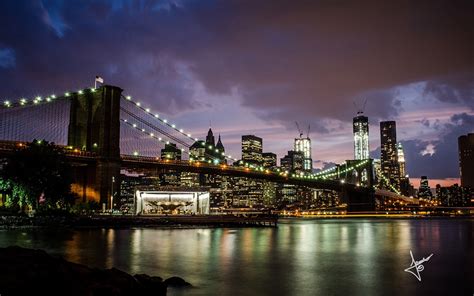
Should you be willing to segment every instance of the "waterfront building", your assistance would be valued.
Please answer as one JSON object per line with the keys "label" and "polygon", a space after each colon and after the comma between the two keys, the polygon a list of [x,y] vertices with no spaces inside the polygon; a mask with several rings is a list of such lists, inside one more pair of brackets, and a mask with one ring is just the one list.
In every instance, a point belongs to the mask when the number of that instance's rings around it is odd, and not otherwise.
{"label": "waterfront building", "polygon": [[242,159],[244,162],[254,166],[260,166],[263,164],[262,153],[263,142],[262,138],[252,135],[243,135],[241,144],[242,148]]}
{"label": "waterfront building", "polygon": [[437,201],[439,201],[442,206],[451,207],[456,207],[471,206],[472,204],[471,198],[474,192],[470,187],[462,187],[457,184],[447,187],[441,187],[439,183],[436,186],[436,197]]}
{"label": "waterfront building", "polygon": [[303,159],[302,170],[306,172],[312,172],[313,164],[312,166],[311,145],[311,141],[309,137],[303,138],[301,135],[299,138],[295,138],[294,143],[294,151],[297,152],[301,152],[303,156]]}
{"label": "waterfront building", "polygon": [[470,134],[460,136],[458,139],[459,161],[460,172],[461,186],[464,187],[469,187],[474,189],[474,133],[468,133]]}
{"label": "waterfront building", "polygon": [[[400,190],[400,168],[398,162],[397,138],[396,135],[396,121],[385,121],[380,123],[381,152],[381,172],[385,177],[388,182],[397,190]],[[392,189],[383,181],[383,177],[379,186],[386,189]]]}
{"label": "waterfront building", "polygon": [[368,117],[364,116],[362,111],[359,111],[356,117],[353,118],[353,124],[354,146],[354,159],[358,160],[369,159],[369,126]]}

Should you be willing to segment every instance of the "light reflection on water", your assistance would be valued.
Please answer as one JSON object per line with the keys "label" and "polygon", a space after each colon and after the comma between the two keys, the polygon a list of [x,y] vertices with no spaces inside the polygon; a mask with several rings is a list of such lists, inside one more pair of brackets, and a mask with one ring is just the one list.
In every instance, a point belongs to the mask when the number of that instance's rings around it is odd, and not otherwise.
{"label": "light reflection on water", "polygon": [[[196,288],[180,291],[175,289],[169,292],[173,295],[407,295],[472,295],[474,291],[474,226],[474,221],[466,219],[395,220],[369,219],[315,220],[310,219],[283,219],[278,228],[208,229],[102,229],[73,231],[29,230],[0,230],[0,246],[16,245],[43,249],[72,261],[98,267],[115,267],[131,273],[144,273],[166,277],[177,275],[192,283]],[[425,265],[421,284],[411,275],[403,271],[411,262],[409,254],[410,249],[418,260],[433,253],[433,258]]]}

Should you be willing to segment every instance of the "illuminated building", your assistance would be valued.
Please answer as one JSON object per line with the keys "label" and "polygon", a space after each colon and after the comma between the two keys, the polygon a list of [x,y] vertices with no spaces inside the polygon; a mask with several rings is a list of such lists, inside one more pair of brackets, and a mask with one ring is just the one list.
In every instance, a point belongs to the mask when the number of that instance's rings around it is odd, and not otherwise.
{"label": "illuminated building", "polygon": [[474,189],[474,133],[468,133],[470,134],[460,136],[458,139],[459,161],[460,172],[461,186],[464,187],[469,187]]}
{"label": "illuminated building", "polygon": [[456,207],[471,206],[471,197],[473,193],[471,187],[463,187],[456,184],[449,187],[441,187],[439,183],[436,186],[436,200],[439,201],[442,206],[452,207]]}
{"label": "illuminated building", "polygon": [[242,160],[246,163],[256,166],[260,166],[263,164],[262,153],[262,138],[251,135],[243,135],[241,144],[242,146]]}
{"label": "illuminated building", "polygon": [[303,172],[304,157],[303,152],[297,151],[288,151],[287,155],[280,159],[280,165],[283,170],[286,171],[299,174],[299,173]]}
{"label": "illuminated building", "polygon": [[[170,170],[165,173],[159,174],[160,180],[160,186],[174,186],[179,187],[181,184],[180,176],[181,178],[181,173],[173,170]],[[174,143],[165,144],[165,148],[161,150],[161,160],[168,160],[172,161],[177,160],[181,160],[182,152]]]}
{"label": "illuminated building", "polygon": [[135,193],[135,214],[145,215],[148,214],[209,214],[209,192],[183,191],[145,191],[137,190]]}
{"label": "illuminated building", "polygon": [[397,148],[397,158],[399,166],[400,177],[403,178],[406,176],[405,163],[405,159],[404,154],[403,147],[401,143],[398,143]]}
{"label": "illuminated building", "polygon": [[307,172],[311,172],[312,171],[312,167],[311,146],[311,141],[309,137],[304,138],[300,137],[301,138],[295,138],[294,145],[294,151],[299,152],[301,152],[303,156],[303,167],[302,169]]}
{"label": "illuminated building", "polygon": [[166,159],[171,160],[181,160],[182,152],[179,148],[177,148],[176,144],[172,143],[168,143],[170,144],[165,144],[165,148],[163,149],[161,149],[161,159],[166,160]]}
{"label": "illuminated building", "polygon": [[277,165],[277,156],[275,153],[267,152],[266,153],[262,153],[263,165],[264,168],[272,169],[276,167]]}
{"label": "illuminated building", "polygon": [[358,112],[356,117],[353,118],[353,123],[354,145],[354,159],[358,160],[369,159],[369,128],[368,117],[362,115],[362,112]]}
{"label": "illuminated building", "polygon": [[420,180],[420,186],[418,192],[418,197],[423,198],[431,199],[432,197],[432,193],[429,184],[427,176],[422,176]]}
{"label": "illuminated building", "polygon": [[190,156],[190,160],[199,161],[209,162],[213,164],[221,164],[226,163],[225,156],[225,149],[222,143],[220,135],[219,136],[217,144],[215,143],[215,139],[211,128],[210,128],[206,137],[206,141],[199,140],[195,142],[190,146],[189,150]]}
{"label": "illuminated building", "polygon": [[[396,127],[396,121],[385,121],[380,123],[381,152],[381,171],[390,184],[394,189],[399,190],[400,188],[400,170],[398,162],[397,146]],[[383,182],[381,182],[380,186],[386,189],[390,189],[390,186],[388,186]]]}
{"label": "illuminated building", "polygon": [[[269,181],[265,180],[262,185],[263,193],[263,203],[265,207],[271,207],[275,205],[276,205],[277,184],[274,182]],[[275,153],[267,152],[262,154],[263,160],[263,167],[267,169],[275,169],[277,166],[277,156]]]}

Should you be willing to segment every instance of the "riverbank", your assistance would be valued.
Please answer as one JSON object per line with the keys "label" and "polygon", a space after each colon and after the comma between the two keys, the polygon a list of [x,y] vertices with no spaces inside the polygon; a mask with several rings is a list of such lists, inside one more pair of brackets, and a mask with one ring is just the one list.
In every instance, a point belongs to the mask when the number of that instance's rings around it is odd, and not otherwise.
{"label": "riverbank", "polygon": [[106,269],[90,268],[84,265],[70,262],[60,258],[54,257],[41,250],[36,250],[17,247],[0,248],[0,295],[70,295],[74,296],[93,295],[167,295],[167,286],[180,287],[187,287],[192,286],[181,278],[175,277],[164,280],[160,277],[143,274],[132,275],[114,268]]}
{"label": "riverbank", "polygon": [[33,217],[23,216],[0,216],[0,228],[6,229],[13,228],[52,227],[57,228],[61,227],[68,228],[119,228],[142,227],[190,228],[199,227],[276,227],[278,219],[276,216],[267,216],[267,215],[248,217],[228,215],[208,215],[178,216],[117,216],[98,215],[94,216],[37,216]]}

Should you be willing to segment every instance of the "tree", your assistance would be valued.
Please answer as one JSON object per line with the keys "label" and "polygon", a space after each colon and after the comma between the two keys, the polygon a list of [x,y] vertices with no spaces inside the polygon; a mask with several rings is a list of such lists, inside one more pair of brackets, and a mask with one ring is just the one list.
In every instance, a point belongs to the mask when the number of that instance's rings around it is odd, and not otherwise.
{"label": "tree", "polygon": [[39,205],[49,207],[57,207],[60,202],[71,202],[71,189],[72,179],[71,168],[65,157],[63,151],[52,143],[34,140],[33,142],[21,147],[17,147],[7,162],[2,172],[2,178],[8,182],[12,191],[12,202],[16,202],[21,206],[25,203],[36,209]]}

